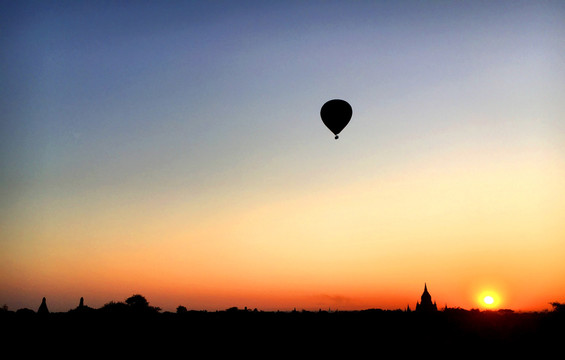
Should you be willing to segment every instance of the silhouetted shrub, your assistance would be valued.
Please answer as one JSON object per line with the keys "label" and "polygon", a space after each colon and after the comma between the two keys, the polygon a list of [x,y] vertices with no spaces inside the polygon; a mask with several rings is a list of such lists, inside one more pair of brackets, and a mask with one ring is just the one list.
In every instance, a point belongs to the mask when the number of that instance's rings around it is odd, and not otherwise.
{"label": "silhouetted shrub", "polygon": [[558,302],[551,302],[553,303],[549,303],[553,306],[555,312],[561,313],[565,313],[565,304],[562,304]]}
{"label": "silhouetted shrub", "polygon": [[108,313],[127,313],[130,309],[129,305],[125,304],[127,303],[110,301],[110,302],[104,305],[100,309],[100,311]]}
{"label": "silhouetted shrub", "polygon": [[33,309],[25,308],[21,308],[16,311],[16,314],[19,316],[32,316],[36,315],[35,311],[31,310]]}

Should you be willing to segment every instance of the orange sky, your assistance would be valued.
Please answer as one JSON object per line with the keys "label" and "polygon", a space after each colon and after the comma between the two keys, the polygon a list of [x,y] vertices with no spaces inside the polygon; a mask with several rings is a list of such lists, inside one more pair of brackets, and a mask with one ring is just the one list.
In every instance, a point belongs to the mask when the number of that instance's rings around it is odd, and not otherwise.
{"label": "orange sky", "polygon": [[[358,309],[371,307],[390,308],[414,307],[426,282],[434,300],[441,306],[479,307],[478,295],[488,290],[498,295],[499,307],[529,310],[544,309],[564,295],[565,276],[562,216],[565,212],[565,188],[561,186],[565,168],[548,154],[522,156],[518,154],[460,167],[456,156],[442,156],[440,167],[435,159],[415,164],[408,170],[396,168],[385,174],[351,182],[337,189],[329,185],[267,197],[260,193],[235,201],[199,210],[198,204],[180,199],[156,207],[154,201],[110,206],[114,200],[110,197],[98,205],[99,197],[59,199],[61,206],[29,215],[34,226],[15,225],[4,229],[4,236],[29,239],[32,245],[13,242],[3,247],[11,256],[3,262],[1,279],[9,299],[18,292],[29,293],[22,304],[33,308],[39,294],[47,295],[55,307],[63,310],[83,295],[92,306],[100,306],[111,300],[122,300],[134,293],[142,293],[154,305],[173,311],[178,304],[197,309],[220,309],[232,306],[267,309],[318,308]],[[90,209],[76,208],[81,202],[94,203]]]}

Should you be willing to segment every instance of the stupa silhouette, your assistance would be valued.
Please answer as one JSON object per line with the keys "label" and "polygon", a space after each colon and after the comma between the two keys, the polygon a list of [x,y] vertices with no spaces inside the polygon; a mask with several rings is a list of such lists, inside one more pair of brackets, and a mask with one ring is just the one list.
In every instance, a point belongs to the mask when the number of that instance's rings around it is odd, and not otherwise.
{"label": "stupa silhouette", "polygon": [[425,283],[424,291],[422,295],[421,296],[421,301],[416,303],[416,308],[415,310],[419,312],[430,312],[437,311],[437,306],[435,302],[432,303],[431,296],[428,291],[427,288],[427,284]]}
{"label": "stupa silhouette", "polygon": [[49,314],[49,311],[46,304],[46,299],[47,298],[43,297],[42,302],[37,312],[38,314],[42,315]]}

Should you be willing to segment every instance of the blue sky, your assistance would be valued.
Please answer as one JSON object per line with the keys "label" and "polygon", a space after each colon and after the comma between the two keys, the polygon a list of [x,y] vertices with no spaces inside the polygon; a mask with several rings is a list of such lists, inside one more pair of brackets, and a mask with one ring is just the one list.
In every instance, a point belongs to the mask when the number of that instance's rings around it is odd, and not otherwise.
{"label": "blue sky", "polygon": [[[36,176],[54,179],[93,171],[101,182],[126,181],[129,176],[143,175],[143,169],[163,168],[181,176],[189,172],[209,174],[219,169],[263,164],[273,158],[301,152],[300,146],[317,150],[314,157],[349,162],[348,152],[357,157],[390,151],[386,157],[399,155],[419,137],[443,131],[451,132],[454,142],[482,124],[468,118],[483,116],[488,126],[518,139],[530,137],[532,129],[542,136],[550,136],[563,107],[558,104],[564,87],[556,80],[562,77],[563,36],[562,5],[557,2],[428,2],[285,2],[280,4],[215,2],[182,2],[165,5],[158,2],[30,2],[7,2],[3,17],[4,80],[2,109],[6,115],[3,128],[3,163],[13,167],[4,176]],[[341,143],[340,153],[333,153],[336,143],[326,144],[326,134],[317,114],[322,103],[333,97],[343,97],[354,105],[354,118],[345,134],[350,131],[353,148]],[[525,122],[548,114],[546,127]],[[486,119],[492,114],[502,114],[504,118]],[[333,146],[328,154],[319,145]],[[22,179],[11,179],[11,187]],[[316,164],[302,163],[305,168]]]}

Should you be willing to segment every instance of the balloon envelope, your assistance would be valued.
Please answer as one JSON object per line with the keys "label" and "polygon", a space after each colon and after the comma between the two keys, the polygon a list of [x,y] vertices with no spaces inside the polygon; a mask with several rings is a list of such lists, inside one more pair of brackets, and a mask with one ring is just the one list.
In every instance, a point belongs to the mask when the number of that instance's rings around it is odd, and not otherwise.
{"label": "balloon envelope", "polygon": [[346,127],[350,120],[352,116],[352,108],[349,103],[343,100],[339,99],[334,99],[327,102],[322,106],[320,114],[323,122],[336,136],[334,137],[338,140],[338,134]]}

